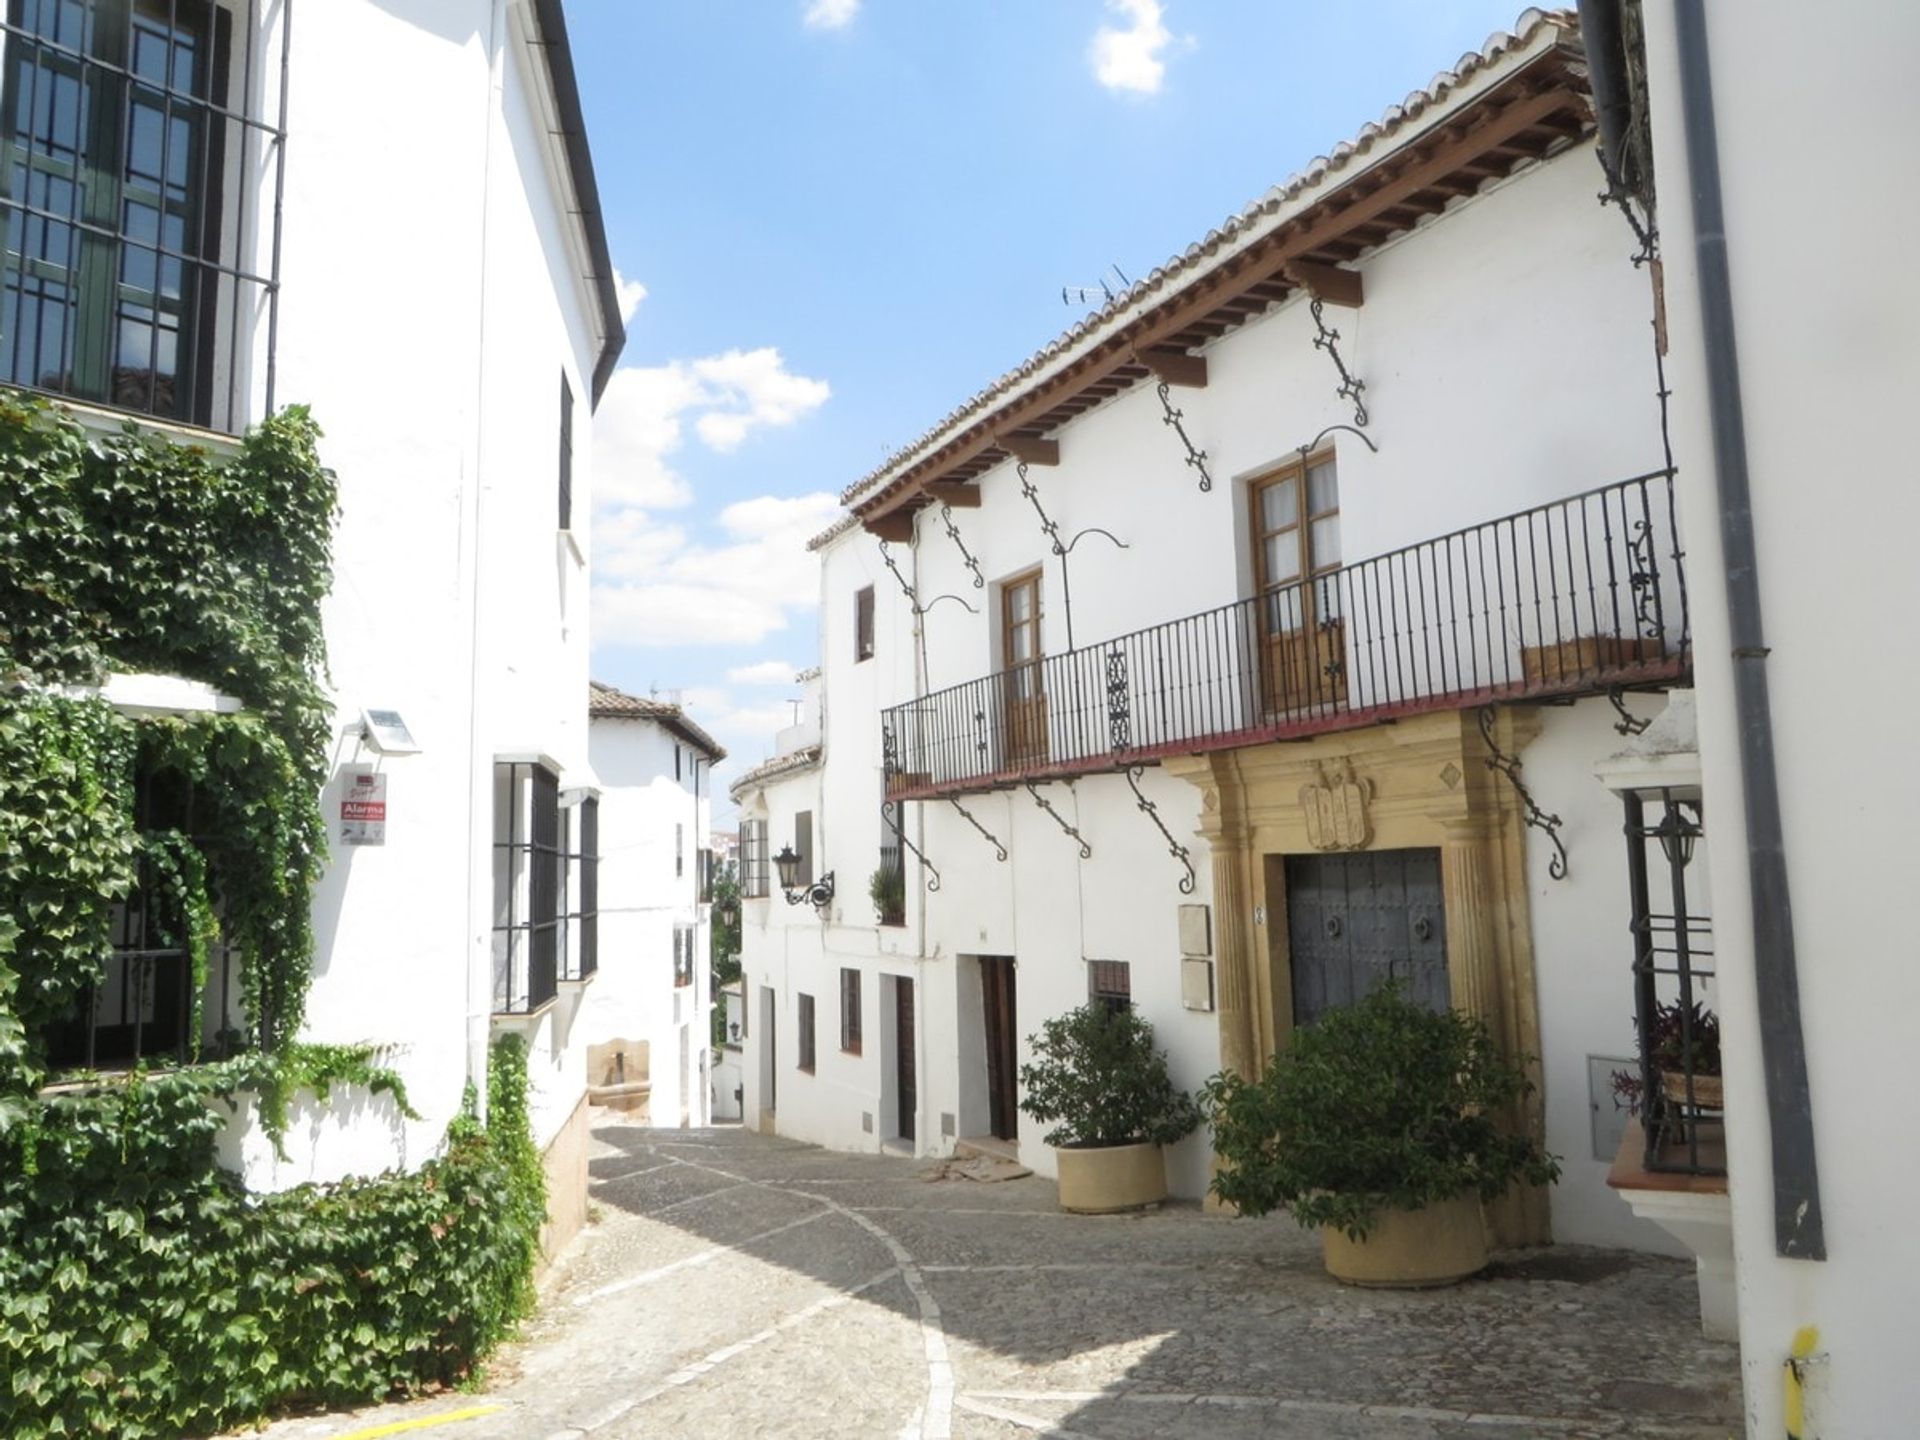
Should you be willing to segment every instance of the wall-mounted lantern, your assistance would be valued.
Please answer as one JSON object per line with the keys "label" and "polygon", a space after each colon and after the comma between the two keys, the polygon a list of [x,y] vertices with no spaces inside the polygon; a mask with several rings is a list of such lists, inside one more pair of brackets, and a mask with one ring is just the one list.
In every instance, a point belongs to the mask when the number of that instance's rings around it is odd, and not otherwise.
{"label": "wall-mounted lantern", "polygon": [[796,854],[791,845],[787,845],[773,858],[787,903],[793,906],[807,901],[823,914],[834,899],[835,891],[835,876],[831,871],[804,885],[798,883],[800,856]]}

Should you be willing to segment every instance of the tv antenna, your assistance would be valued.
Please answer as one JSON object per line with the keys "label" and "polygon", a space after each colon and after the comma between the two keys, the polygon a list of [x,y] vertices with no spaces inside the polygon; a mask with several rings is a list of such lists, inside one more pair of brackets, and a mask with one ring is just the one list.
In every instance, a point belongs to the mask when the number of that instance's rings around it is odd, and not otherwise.
{"label": "tv antenna", "polygon": [[[1111,303],[1116,297],[1116,291],[1106,278],[1102,277],[1093,286],[1066,286],[1061,289],[1062,304],[1067,306],[1092,304],[1098,296],[1102,303]],[[1132,287],[1133,283],[1116,263],[1109,266],[1119,283],[1119,293],[1123,293]]]}

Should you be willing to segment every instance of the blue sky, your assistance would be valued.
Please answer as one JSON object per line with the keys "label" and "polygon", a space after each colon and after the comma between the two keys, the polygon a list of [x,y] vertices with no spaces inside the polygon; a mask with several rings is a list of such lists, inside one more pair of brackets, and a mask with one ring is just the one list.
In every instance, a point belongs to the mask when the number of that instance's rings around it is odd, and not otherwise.
{"label": "blue sky", "polygon": [[833,519],[837,492],[1080,317],[1060,293],[1121,271],[1136,279],[1515,21],[1511,0],[596,0],[568,0],[567,10],[613,255],[632,308],[626,353],[596,417],[595,677],[638,693],[676,691],[733,754],[719,781],[769,755],[773,728],[786,721],[794,671],[815,662],[817,573],[803,542]]}

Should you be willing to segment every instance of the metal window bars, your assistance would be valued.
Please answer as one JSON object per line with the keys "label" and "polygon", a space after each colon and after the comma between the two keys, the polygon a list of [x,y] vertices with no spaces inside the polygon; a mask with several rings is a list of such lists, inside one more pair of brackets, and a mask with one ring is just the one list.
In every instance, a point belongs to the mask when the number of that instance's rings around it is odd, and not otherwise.
{"label": "metal window bars", "polygon": [[1360,726],[1423,711],[1605,692],[1610,686],[1669,683],[1689,673],[1690,641],[1669,471],[1658,471],[1486,522],[1209,610],[953,686],[883,710],[883,743],[897,759],[888,790],[892,798],[932,798],[1130,766],[1162,758]]}
{"label": "metal window bars", "polygon": [[566,854],[561,846],[557,777],[536,762],[502,762],[495,764],[494,902],[492,1007],[496,1014],[525,1014],[540,1009],[557,995],[560,943],[565,922],[560,905],[560,881]]}
{"label": "metal window bars", "polygon": [[0,382],[231,434],[245,429],[258,366],[266,411],[274,407],[292,0],[278,6],[278,81],[271,96],[266,51],[270,32],[256,0],[14,0],[0,17]]}

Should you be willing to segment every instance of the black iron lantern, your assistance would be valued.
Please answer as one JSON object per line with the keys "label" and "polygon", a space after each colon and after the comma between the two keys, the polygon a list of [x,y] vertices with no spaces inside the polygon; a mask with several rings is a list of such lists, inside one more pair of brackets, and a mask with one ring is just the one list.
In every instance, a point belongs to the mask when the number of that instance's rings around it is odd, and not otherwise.
{"label": "black iron lantern", "polygon": [[797,877],[799,858],[791,845],[787,845],[773,858],[783,891],[787,892],[790,900]]}
{"label": "black iron lantern", "polygon": [[804,885],[798,882],[799,857],[788,844],[773,858],[783,892],[788,904],[811,903],[817,911],[824,913],[835,897],[835,877],[831,871]]}
{"label": "black iron lantern", "polygon": [[1689,864],[1693,856],[1696,840],[1702,833],[1702,826],[1684,813],[1684,802],[1669,802],[1664,816],[1654,832],[1670,865],[1683,868]]}

